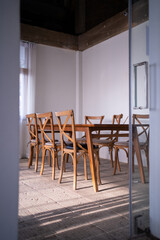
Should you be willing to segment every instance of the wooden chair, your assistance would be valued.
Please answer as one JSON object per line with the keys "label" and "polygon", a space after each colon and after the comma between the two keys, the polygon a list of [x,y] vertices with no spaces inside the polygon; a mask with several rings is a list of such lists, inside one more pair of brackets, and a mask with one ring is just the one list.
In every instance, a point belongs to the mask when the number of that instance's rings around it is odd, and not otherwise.
{"label": "wooden chair", "polygon": [[[101,139],[95,139],[94,137],[93,142],[93,144],[99,147],[100,150],[103,147],[108,147],[109,149],[109,151],[111,159],[111,165],[113,168],[113,152],[114,144],[118,139],[118,133],[117,131],[117,136],[115,137],[109,137],[105,139],[99,138]],[[121,119],[123,118],[123,114],[118,114],[120,115],[113,115],[112,124],[120,124]],[[111,134],[113,134],[113,131],[111,131]]]}
{"label": "wooden chair", "polygon": [[[53,162],[52,169],[52,179],[55,179],[55,161],[56,159],[56,164],[58,169],[59,169],[58,164],[58,153],[60,150],[61,146],[60,142],[56,141],[55,142],[54,128],[53,121],[53,117],[52,112],[48,112],[48,113],[37,114],[37,119],[39,120],[39,124],[41,132],[42,142],[42,162],[40,175],[42,175],[43,174],[45,158],[46,152],[47,150],[51,153]],[[51,128],[51,130],[50,131],[46,131],[45,128],[47,124],[50,124]]]}
{"label": "wooden chair", "polygon": [[[58,124],[60,130],[61,144],[61,168],[59,180],[59,183],[61,183],[62,179],[63,172],[65,168],[65,154],[69,154],[71,157],[73,161],[73,170],[74,174],[73,189],[75,190],[77,187],[77,165],[79,160],[82,155],[84,159],[84,162],[85,179],[87,179],[87,169],[86,164],[87,156],[88,152],[86,143],[80,143],[76,141],[75,126],[74,114],[73,110],[67,110],[69,111],[57,112],[55,114],[57,118]],[[94,147],[93,146],[96,162],[96,164],[97,176],[99,184],[101,183],[100,179],[99,168],[99,163],[98,148]],[[72,133],[70,136],[67,134],[66,129],[67,125],[71,120]],[[63,125],[62,120],[65,120]]]}
{"label": "wooden chair", "polygon": [[85,124],[89,124],[87,123],[92,124],[97,124],[95,123],[101,124],[104,118],[104,115],[100,116],[85,116]]}
{"label": "wooden chair", "polygon": [[26,117],[28,122],[28,126],[30,141],[29,140],[30,147],[30,151],[28,165],[28,167],[29,169],[32,164],[33,160],[33,156],[34,150],[35,149],[36,156],[35,165],[35,171],[37,171],[38,167],[38,162],[39,152],[41,144],[41,143],[38,137],[38,133],[37,122],[36,114],[34,113],[32,114],[27,114]]}
{"label": "wooden chair", "polygon": [[[104,115],[100,116],[85,116],[85,124],[101,124],[104,118]],[[80,138],[76,138],[76,140],[79,142],[83,142],[81,143],[86,142],[86,138],[85,135]],[[95,133],[98,134],[99,134],[100,131],[99,131],[97,132]]]}
{"label": "wooden chair", "polygon": [[[140,126],[138,127],[137,127],[139,131],[138,134],[138,139],[141,135],[141,139],[143,136],[143,141],[139,141],[140,149],[143,150],[144,150],[146,156],[148,172],[149,172],[149,126],[141,126],[142,123],[142,119],[143,121],[144,119],[146,124],[146,120],[149,120],[149,115],[147,114],[133,114],[133,124],[139,124]],[[118,169],[119,171],[121,170],[120,167],[118,155],[119,150],[121,149],[125,151],[128,161],[129,163],[129,141],[118,141],[120,142],[115,142],[114,146],[115,148],[115,163],[113,175],[115,175],[117,167],[118,165]],[[134,173],[134,153],[135,151],[134,146],[133,144],[132,155],[132,169]],[[148,122],[147,123],[148,125]]]}

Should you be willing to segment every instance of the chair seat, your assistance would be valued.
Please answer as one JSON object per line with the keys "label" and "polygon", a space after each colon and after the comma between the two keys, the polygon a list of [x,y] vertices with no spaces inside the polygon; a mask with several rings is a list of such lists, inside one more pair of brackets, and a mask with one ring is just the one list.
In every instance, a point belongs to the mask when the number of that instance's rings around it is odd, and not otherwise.
{"label": "chair seat", "polygon": [[79,142],[86,142],[86,138],[84,137],[80,138],[76,138],[76,141]]}
{"label": "chair seat", "polygon": [[129,147],[129,142],[127,141],[123,141],[119,142],[115,142],[114,146],[116,147],[117,146]]}
{"label": "chair seat", "polygon": [[145,142],[139,142],[140,147],[146,146],[149,145]]}
{"label": "chair seat", "polygon": [[[69,149],[73,149],[73,143],[67,143],[65,147],[65,148]],[[84,143],[80,145],[87,150],[88,148],[87,149],[87,145],[88,144]],[[98,147],[94,145],[93,144],[93,149],[98,149]],[[78,146],[77,146],[77,150],[83,150]]]}
{"label": "chair seat", "polygon": [[[36,139],[32,139],[30,142],[30,143],[34,144],[32,143],[36,144],[37,143]],[[41,144],[41,142],[38,138],[38,144]]]}
{"label": "chair seat", "polygon": [[36,145],[37,142],[36,139],[32,139],[30,142],[31,145]]}
{"label": "chair seat", "polygon": [[[118,146],[129,147],[129,141],[123,141],[121,142],[115,142],[115,144],[113,145]],[[144,142],[139,142],[140,147],[142,147],[146,145],[146,143]],[[133,142],[132,145],[134,146]]]}
{"label": "chair seat", "polygon": [[[52,146],[54,144],[51,142],[46,142],[45,145],[48,146]],[[61,143],[57,140],[55,144],[56,145],[61,145]]]}
{"label": "chair seat", "polygon": [[101,139],[93,139],[92,142],[93,140],[93,144],[100,144],[98,145],[105,144],[109,144],[113,143],[113,140]]}

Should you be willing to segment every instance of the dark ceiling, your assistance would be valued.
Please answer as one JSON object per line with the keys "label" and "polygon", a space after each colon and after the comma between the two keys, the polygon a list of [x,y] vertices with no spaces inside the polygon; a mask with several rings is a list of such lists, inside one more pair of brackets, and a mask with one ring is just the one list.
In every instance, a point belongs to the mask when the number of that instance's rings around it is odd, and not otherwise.
{"label": "dark ceiling", "polygon": [[21,9],[20,7],[21,15],[21,23],[27,24],[44,28],[52,30],[59,32],[68,33],[74,35],[78,35],[85,32],[89,30],[98,24],[115,15],[116,14],[125,10],[128,8],[128,0],[21,0]]}

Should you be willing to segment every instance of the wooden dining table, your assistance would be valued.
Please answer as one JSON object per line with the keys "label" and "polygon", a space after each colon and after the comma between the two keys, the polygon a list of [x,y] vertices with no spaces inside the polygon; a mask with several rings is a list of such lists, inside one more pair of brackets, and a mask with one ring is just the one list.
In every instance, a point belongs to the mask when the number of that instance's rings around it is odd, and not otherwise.
{"label": "wooden dining table", "polygon": [[[118,133],[118,137],[124,137],[129,136],[129,124],[122,124],[118,125],[114,124],[75,124],[75,131],[78,132],[84,132],[86,137],[87,144],[89,157],[90,167],[94,191],[96,192],[98,191],[98,187],[96,173],[95,161],[93,151],[93,144],[92,140],[94,137],[116,137]],[[142,184],[143,183],[145,183],[145,178],[143,166],[142,161],[141,151],[140,150],[137,128],[140,125],[133,125],[133,142],[137,159],[140,175]],[[54,131],[57,132],[59,131],[59,128],[57,124],[54,124]],[[71,125],[66,125],[66,130],[71,133]],[[48,130],[50,129],[50,125],[46,125],[45,129]],[[95,131],[99,131],[101,132],[97,135],[96,133],[95,135]]]}

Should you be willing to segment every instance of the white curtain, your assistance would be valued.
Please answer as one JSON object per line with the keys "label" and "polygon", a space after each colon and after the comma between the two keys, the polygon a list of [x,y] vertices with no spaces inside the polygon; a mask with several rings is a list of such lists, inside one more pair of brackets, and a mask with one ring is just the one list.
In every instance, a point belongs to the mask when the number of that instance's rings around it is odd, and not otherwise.
{"label": "white curtain", "polygon": [[28,102],[27,113],[34,113],[35,111],[35,95],[36,79],[36,47],[37,45],[32,43],[28,43]]}
{"label": "white curtain", "polygon": [[20,45],[20,69],[19,90],[19,111],[20,115],[19,119],[20,123],[20,158],[24,158],[29,156],[29,152],[27,145],[28,140],[29,142],[28,135],[28,130],[26,126],[26,122],[25,115],[28,113],[34,113],[35,111],[35,93],[36,73],[36,44],[31,43],[27,42],[21,42]]}

